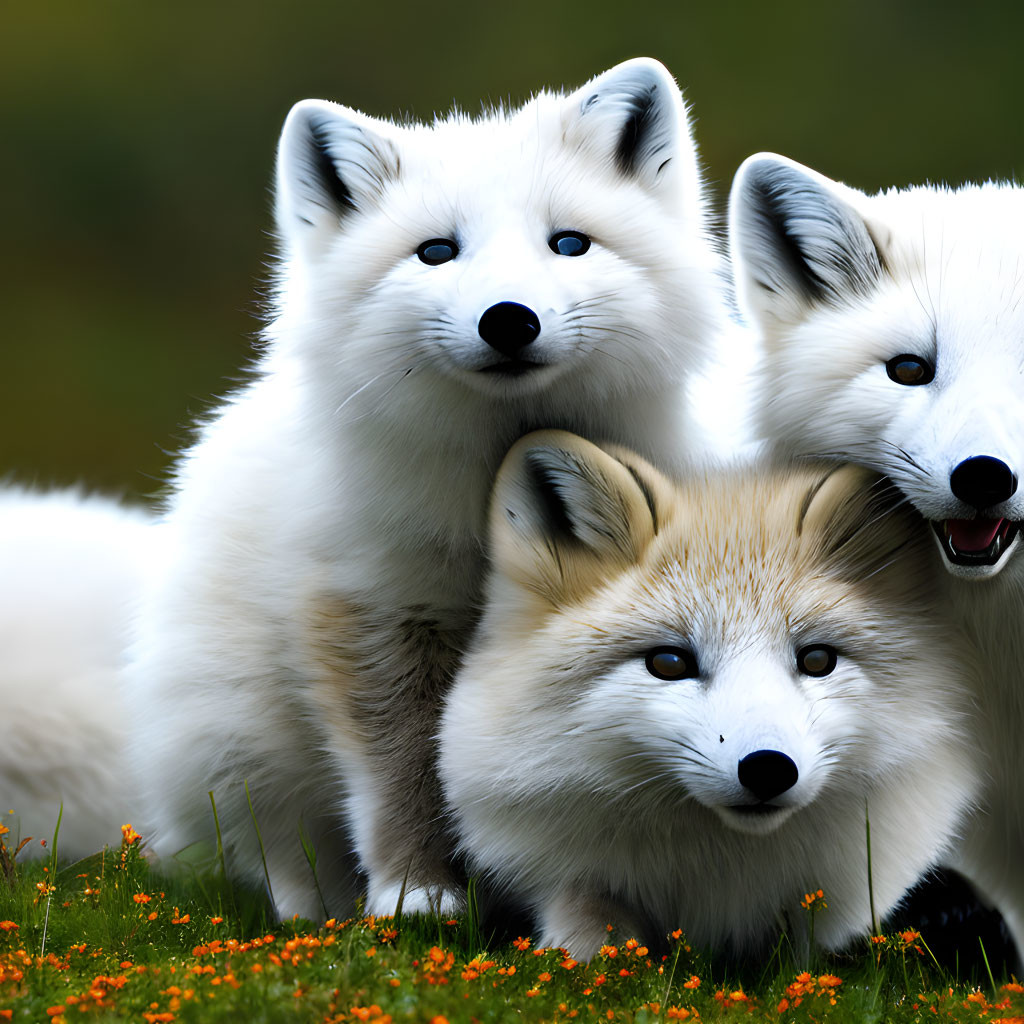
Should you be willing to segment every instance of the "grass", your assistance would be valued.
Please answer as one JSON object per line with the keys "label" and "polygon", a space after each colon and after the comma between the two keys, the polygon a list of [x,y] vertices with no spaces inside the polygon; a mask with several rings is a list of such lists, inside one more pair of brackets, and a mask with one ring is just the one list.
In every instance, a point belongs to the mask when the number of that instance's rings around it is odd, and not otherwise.
{"label": "grass", "polygon": [[[930,958],[925,938],[913,931],[871,939],[859,954],[842,957],[819,955],[799,964],[783,940],[764,964],[725,969],[689,947],[680,931],[669,936],[667,950],[656,955],[630,937],[609,933],[608,943],[590,964],[577,963],[560,950],[537,949],[527,936],[510,941],[487,935],[473,911],[463,919],[356,917],[318,927],[301,919],[273,922],[261,897],[229,887],[219,863],[172,877],[159,876],[140,852],[142,840],[126,825],[120,846],[73,865],[59,866],[52,842],[49,859],[24,861],[10,835],[0,835],[0,1021],[178,1021],[441,1022],[733,1020],[883,1022],[950,1020],[1024,1023],[1024,985],[997,982],[986,973],[984,987],[951,975]],[[806,896],[807,914],[828,913],[825,893]]]}

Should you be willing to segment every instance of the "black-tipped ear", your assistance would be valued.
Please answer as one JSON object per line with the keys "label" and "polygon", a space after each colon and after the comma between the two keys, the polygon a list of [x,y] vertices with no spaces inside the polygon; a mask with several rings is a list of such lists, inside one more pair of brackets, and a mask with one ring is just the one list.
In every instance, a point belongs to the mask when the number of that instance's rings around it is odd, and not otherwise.
{"label": "black-tipped ear", "polygon": [[389,127],[352,109],[326,101],[304,100],[294,106],[286,119],[278,149],[276,214],[280,232],[287,238],[293,238],[297,233],[336,228],[343,218],[379,202],[387,186],[398,179],[399,157],[393,141],[384,134]]}
{"label": "black-tipped ear", "polygon": [[792,323],[802,319],[810,305],[840,302],[853,296],[869,294],[884,271],[881,257],[865,221],[852,203],[859,194],[785,158],[766,153],[749,157],[737,172],[730,199],[730,240],[741,307],[763,323]]}
{"label": "black-tipped ear", "polygon": [[504,576],[553,598],[583,591],[638,560],[657,531],[652,488],[644,487],[636,472],[590,442],[564,431],[540,431],[523,438],[513,447],[499,471],[491,506],[491,538],[493,563]]}
{"label": "black-tipped ear", "polygon": [[638,58],[620,64],[593,79],[566,99],[566,140],[587,149],[597,159],[611,162],[621,175],[638,181],[650,190],[683,190],[696,202],[699,188],[694,144],[691,137],[686,109],[677,85],[665,67],[657,61],[647,58]]}

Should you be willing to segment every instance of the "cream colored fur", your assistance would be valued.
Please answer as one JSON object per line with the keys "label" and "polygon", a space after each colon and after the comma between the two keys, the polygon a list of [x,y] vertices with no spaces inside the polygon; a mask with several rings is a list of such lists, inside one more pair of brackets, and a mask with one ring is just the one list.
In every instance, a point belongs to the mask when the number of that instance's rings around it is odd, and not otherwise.
{"label": "cream colored fur", "polygon": [[[567,433],[547,431],[520,440],[501,468],[491,506],[492,569],[481,628],[446,704],[441,730],[440,776],[470,869],[534,911],[541,945],[565,946],[576,957],[590,957],[607,938],[606,924],[651,943],[680,926],[692,942],[740,951],[763,948],[786,921],[801,942],[803,893],[824,888],[830,909],[817,921],[815,939],[833,949],[871,928],[864,813],[870,813],[875,910],[884,915],[926,868],[948,851],[977,786],[974,750],[965,740],[960,641],[938,616],[933,600],[939,572],[913,514],[892,501],[893,488],[865,471],[815,466],[700,473],[677,485],[622,448],[604,450]],[[765,750],[789,757],[800,772],[796,784],[762,802],[739,777],[739,761]],[[693,652],[697,676],[669,682],[651,675],[646,656],[663,645]],[[824,643],[839,652],[834,672],[814,677],[798,670],[798,650]]]}

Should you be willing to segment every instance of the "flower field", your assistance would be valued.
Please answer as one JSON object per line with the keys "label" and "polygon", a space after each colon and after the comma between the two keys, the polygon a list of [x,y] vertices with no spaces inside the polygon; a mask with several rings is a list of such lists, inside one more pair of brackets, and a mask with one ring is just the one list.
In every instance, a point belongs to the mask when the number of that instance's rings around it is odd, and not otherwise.
{"label": "flower field", "polygon": [[[273,922],[259,896],[232,890],[216,872],[168,877],[157,876],[140,852],[141,837],[126,825],[120,847],[61,869],[54,858],[30,860],[0,839],[0,1020],[67,1023],[78,1021],[246,1021],[372,1022],[633,1021],[765,1020],[774,1021],[978,1021],[1024,1024],[1024,985],[987,977],[983,986],[950,975],[930,959],[926,938],[914,931],[873,937],[858,955],[797,964],[781,945],[767,963],[727,973],[687,945],[681,930],[668,935],[666,950],[656,954],[632,937],[614,934],[590,964],[577,962],[560,949],[539,949],[529,937],[486,937],[473,919],[393,918],[329,920],[321,928],[300,920]],[[824,893],[807,893],[807,913],[828,913]]]}

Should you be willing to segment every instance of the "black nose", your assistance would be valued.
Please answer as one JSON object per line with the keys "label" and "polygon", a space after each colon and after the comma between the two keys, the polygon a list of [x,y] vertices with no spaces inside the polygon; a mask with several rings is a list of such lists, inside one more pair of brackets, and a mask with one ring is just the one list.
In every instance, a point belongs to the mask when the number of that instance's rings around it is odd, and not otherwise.
{"label": "black nose", "polygon": [[505,356],[512,356],[534,341],[540,333],[541,327],[538,316],[526,306],[513,302],[501,302],[490,307],[481,316],[478,327],[479,334],[489,345]]}
{"label": "black nose", "polygon": [[758,750],[747,755],[738,762],[738,776],[740,783],[762,801],[770,800],[791,788],[798,780],[798,768],[794,761],[784,753],[773,750]]}
{"label": "black nose", "polygon": [[1007,500],[1015,493],[1018,483],[1017,475],[1004,463],[995,457],[984,456],[968,458],[955,467],[950,476],[950,487],[956,497],[977,509],[984,509]]}

